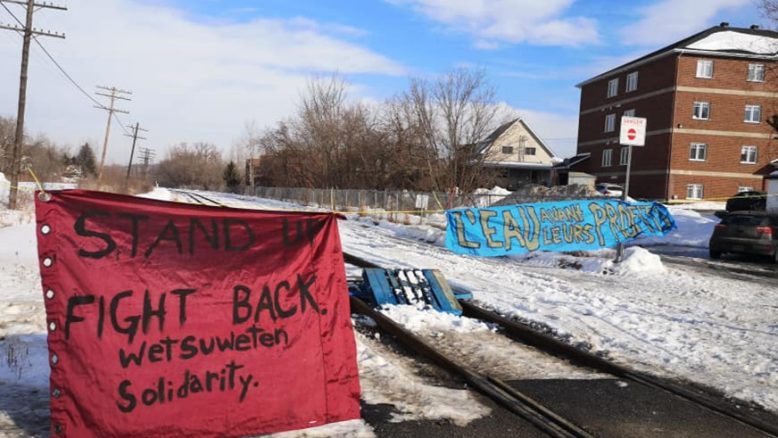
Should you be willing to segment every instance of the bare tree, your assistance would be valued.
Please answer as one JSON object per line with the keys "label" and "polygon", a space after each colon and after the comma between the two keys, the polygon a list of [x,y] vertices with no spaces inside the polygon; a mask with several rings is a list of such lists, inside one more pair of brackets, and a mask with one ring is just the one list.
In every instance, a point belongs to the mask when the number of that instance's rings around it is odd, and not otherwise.
{"label": "bare tree", "polygon": [[166,158],[155,167],[155,179],[162,185],[170,187],[180,187],[199,188],[210,190],[221,187],[222,183],[223,164],[221,154],[215,145],[207,143],[196,143],[191,146],[183,142],[169,151]]}
{"label": "bare tree", "polygon": [[404,101],[401,105],[410,106],[410,111],[404,109],[404,114],[413,118],[407,123],[418,128],[427,149],[424,157],[434,186],[437,190],[449,190],[455,188],[465,191],[470,191],[476,188],[484,177],[483,170],[483,155],[479,152],[478,142],[482,140],[495,128],[497,107],[495,99],[495,90],[488,82],[482,70],[457,69],[432,81],[416,78],[411,80],[409,90],[400,98]]}
{"label": "bare tree", "polygon": [[16,123],[15,119],[10,118],[0,117],[0,172],[7,173],[9,172],[11,165],[11,149],[13,145],[15,137],[15,129]]}

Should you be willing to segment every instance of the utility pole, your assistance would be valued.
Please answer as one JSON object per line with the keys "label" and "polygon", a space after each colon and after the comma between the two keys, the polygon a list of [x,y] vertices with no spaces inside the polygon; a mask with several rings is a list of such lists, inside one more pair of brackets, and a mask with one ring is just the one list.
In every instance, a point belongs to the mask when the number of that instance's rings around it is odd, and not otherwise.
{"label": "utility pole", "polygon": [[149,164],[154,157],[155,153],[152,149],[148,148],[141,148],[139,156],[141,162],[143,166],[143,175],[144,179],[147,176]]}
{"label": "utility pole", "polygon": [[106,110],[108,113],[107,123],[102,153],[98,173],[98,177],[97,182],[99,186],[103,173],[105,159],[108,145],[111,123],[114,113],[118,113],[129,114],[129,111],[118,109],[114,107],[116,100],[120,100],[131,101],[131,99],[121,95],[123,94],[131,96],[132,92],[112,87],[97,86],[98,89],[107,91],[108,93],[98,91],[96,94],[102,96],[110,98],[110,102],[108,107],[101,105],[95,105],[95,108]]}
{"label": "utility pole", "polygon": [[21,5],[26,7],[26,19],[24,23],[11,14],[18,24],[7,25],[0,22],[0,29],[15,31],[23,35],[22,53],[16,130],[11,159],[11,184],[8,205],[9,209],[15,209],[17,202],[17,190],[19,181],[20,161],[22,149],[26,103],[26,93],[28,74],[29,48],[31,40],[35,35],[55,37],[64,39],[66,35],[33,28],[33,15],[36,9],[48,9],[67,10],[66,7],[45,3],[37,3],[33,0],[0,0],[3,8],[8,9],[4,3]]}
{"label": "utility pole", "polygon": [[146,137],[138,137],[139,131],[148,132],[148,130],[140,128],[139,123],[136,122],[135,126],[131,128],[133,132],[132,134],[125,134],[125,136],[133,138],[131,153],[128,165],[126,179],[127,183],[129,181],[132,165],[137,139],[146,140]]}

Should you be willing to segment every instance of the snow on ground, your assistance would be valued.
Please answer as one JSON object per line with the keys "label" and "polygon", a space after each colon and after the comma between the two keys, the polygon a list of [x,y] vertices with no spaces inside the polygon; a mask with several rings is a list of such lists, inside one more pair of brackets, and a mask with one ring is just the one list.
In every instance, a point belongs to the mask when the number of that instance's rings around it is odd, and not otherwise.
{"label": "snow on ground", "polygon": [[[774,317],[778,304],[774,286],[766,283],[746,283],[685,268],[665,267],[655,255],[640,247],[628,247],[624,263],[614,266],[610,249],[580,256],[540,253],[528,256],[494,259],[458,256],[442,248],[443,230],[431,225],[400,225],[352,215],[339,223],[345,251],[389,267],[439,268],[452,283],[471,290],[477,302],[506,314],[545,325],[572,344],[582,346],[639,370],[701,383],[778,412],[778,327]],[[0,395],[0,427],[24,391],[46,391],[48,374],[43,307],[36,261],[34,230],[29,217],[0,222],[0,278],[0,353],[7,360],[0,360],[0,388],[15,388],[12,396]],[[394,305],[382,311],[467,364],[505,379],[570,377],[593,378],[597,376],[526,349],[496,333],[492,328],[474,320]],[[359,363],[364,399],[368,402],[394,404],[396,422],[414,419],[445,420],[462,425],[488,413],[488,409],[472,400],[472,392],[432,385],[407,358],[393,353],[377,340],[357,332]],[[716,218],[681,208],[670,207],[680,228],[668,240],[696,246],[705,245]],[[235,195],[206,193],[230,207],[277,209],[303,209],[290,204]],[[342,435],[359,437],[373,435],[370,426],[359,420],[305,431],[306,436]],[[191,201],[177,192],[158,188],[148,196],[157,199]],[[456,408],[465,403],[474,406],[468,413]],[[645,241],[640,244],[663,244],[662,240]],[[35,409],[30,418],[40,418],[40,409]],[[0,218],[12,217],[0,210]],[[301,435],[286,433],[278,436],[289,437]],[[352,267],[347,274],[359,275]]]}
{"label": "snow on ground", "polygon": [[667,245],[687,246],[707,249],[709,240],[715,226],[721,221],[712,214],[703,213],[681,206],[669,206],[668,209],[673,216],[677,225],[677,229],[666,236],[662,237],[651,237],[637,240],[634,244],[644,246]]}

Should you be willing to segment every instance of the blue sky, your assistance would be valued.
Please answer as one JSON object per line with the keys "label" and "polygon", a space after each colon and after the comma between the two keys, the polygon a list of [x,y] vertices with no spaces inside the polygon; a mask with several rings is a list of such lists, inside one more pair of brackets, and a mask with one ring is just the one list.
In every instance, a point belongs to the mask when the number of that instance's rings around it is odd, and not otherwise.
{"label": "blue sky", "polygon": [[[132,113],[122,118],[126,124],[138,121],[150,129],[148,146],[155,147],[161,157],[172,143],[202,141],[216,142],[226,153],[234,151],[249,127],[257,132],[292,114],[307,77],[340,72],[353,86],[352,99],[380,100],[404,90],[409,76],[431,77],[461,66],[483,68],[498,92],[498,99],[522,115],[561,157],[574,154],[579,93],[575,84],[607,69],[725,20],[738,27],[765,23],[752,0],[677,0],[621,2],[554,0],[392,0],[379,1],[187,0],[66,0],[69,12],[37,12],[37,25],[67,32],[67,40],[42,40],[48,48],[82,86],[91,92],[95,85],[114,85],[134,91],[133,100],[125,105]],[[32,133],[45,133],[57,141],[74,145],[87,140],[100,145],[105,116],[59,74],[39,51],[33,50],[27,126]],[[9,116],[15,114],[19,43],[16,35],[0,31],[0,56],[11,61],[0,66],[0,99],[0,115]],[[108,153],[112,161],[122,162],[128,154],[125,139],[116,134]],[[0,9],[0,23],[12,20]]]}

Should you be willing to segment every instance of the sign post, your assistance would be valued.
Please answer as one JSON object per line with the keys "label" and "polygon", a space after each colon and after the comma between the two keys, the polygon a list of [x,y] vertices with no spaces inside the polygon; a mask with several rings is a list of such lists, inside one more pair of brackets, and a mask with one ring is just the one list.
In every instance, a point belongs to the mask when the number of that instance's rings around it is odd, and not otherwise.
{"label": "sign post", "polygon": [[[637,146],[641,147],[645,145],[645,140],[647,120],[646,118],[624,116],[621,118],[620,139],[620,144],[628,146],[627,163],[624,188],[622,194],[622,200],[626,202],[629,192],[630,179],[632,155],[632,147]],[[623,253],[623,244],[619,243],[617,247],[616,263],[621,262]]]}

